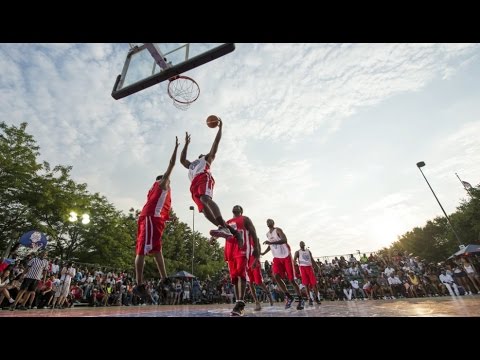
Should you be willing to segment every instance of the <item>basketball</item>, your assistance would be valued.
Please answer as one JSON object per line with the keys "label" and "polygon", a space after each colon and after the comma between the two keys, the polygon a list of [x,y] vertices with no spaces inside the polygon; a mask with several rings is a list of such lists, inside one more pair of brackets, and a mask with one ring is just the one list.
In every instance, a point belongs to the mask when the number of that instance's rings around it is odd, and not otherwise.
{"label": "basketball", "polygon": [[218,125],[219,119],[220,118],[215,115],[209,115],[206,121],[208,127],[213,128],[217,127]]}

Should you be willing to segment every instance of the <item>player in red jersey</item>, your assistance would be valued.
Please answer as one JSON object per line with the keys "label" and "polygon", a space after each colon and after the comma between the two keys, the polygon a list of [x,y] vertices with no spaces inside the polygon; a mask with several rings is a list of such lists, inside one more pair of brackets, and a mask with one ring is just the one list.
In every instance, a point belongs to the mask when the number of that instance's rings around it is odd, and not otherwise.
{"label": "player in red jersey", "polygon": [[274,226],[274,221],[271,219],[267,219],[267,225],[269,229],[267,236],[268,240],[264,242],[268,247],[261,255],[268,253],[271,249],[273,257],[272,275],[273,275],[279,288],[285,295],[287,299],[285,309],[290,308],[294,299],[292,295],[288,291],[282,277],[287,279],[293,287],[299,298],[299,302],[297,306],[297,310],[301,310],[304,309],[304,300],[298,285],[294,280],[294,276],[293,261],[290,246],[288,245],[286,236],[280,228]]}
{"label": "player in red jersey", "polygon": [[309,305],[313,305],[313,300],[311,296],[312,291],[316,300],[317,304],[321,304],[314,268],[320,273],[320,269],[318,265],[315,261],[309,249],[305,249],[305,244],[302,240],[300,243],[300,249],[295,252],[294,257],[295,266],[298,260],[299,269],[300,273],[300,277],[303,285],[307,288],[307,292],[309,300]]}
{"label": "player in red jersey", "polygon": [[223,122],[219,118],[218,127],[218,131],[209,153],[200,155],[197,160],[191,162],[186,158],[191,136],[186,132],[184,148],[182,150],[180,160],[183,166],[189,170],[188,176],[191,181],[190,191],[193,199],[197,206],[199,211],[213,224],[219,228],[209,232],[211,236],[228,238],[233,234],[239,243],[240,247],[243,247],[242,238],[233,228],[228,226],[222,216],[219,208],[212,198],[215,181],[210,171],[211,165],[215,158],[220,140],[222,135]]}
{"label": "player in red jersey", "polygon": [[247,266],[251,257],[258,261],[259,255],[259,246],[258,239],[255,228],[250,218],[243,216],[243,208],[239,205],[235,205],[232,210],[234,217],[226,222],[227,224],[239,233],[242,238],[242,242],[244,246],[240,247],[236,238],[232,235],[226,239],[225,250],[225,260],[228,264],[231,279],[234,289],[236,299],[236,303],[231,313],[231,316],[242,316],[243,314],[245,305],[244,298],[246,290],[246,282]]}
{"label": "player in red jersey", "polygon": [[159,272],[163,282],[166,281],[167,277],[162,250],[162,235],[165,228],[165,224],[169,217],[169,213],[171,206],[171,199],[170,176],[176,161],[177,150],[179,145],[178,139],[176,136],[176,144],[167,169],[163,175],[157,176],[156,180],[151,187],[147,195],[147,200],[143,208],[138,220],[135,266],[137,286],[135,289],[137,293],[144,297],[147,293],[144,282],[143,275],[145,255],[153,255]]}
{"label": "player in red jersey", "polygon": [[[261,246],[252,222],[248,217],[243,217],[247,219],[247,227],[251,224],[251,228],[247,229],[249,233],[248,240],[248,245],[246,251],[247,262],[246,275],[247,275],[246,279],[253,299],[256,305],[254,310],[257,311],[261,310],[261,305],[256,295],[256,290],[255,285],[259,286],[264,290],[268,297],[270,302],[270,305],[273,306],[273,300],[270,292],[264,282],[262,274],[260,260]],[[232,211],[235,217],[243,216],[243,209],[240,205],[236,205]]]}
{"label": "player in red jersey", "polygon": [[[261,267],[259,259],[255,258],[256,257],[251,256],[248,262],[247,271],[247,284],[249,285],[252,297],[255,303],[255,311],[261,311],[261,304],[258,298],[256,293],[256,289],[255,285],[260,286],[264,291],[268,297],[271,306],[273,306],[273,301],[272,296],[265,283],[263,278],[262,273]],[[257,251],[261,252],[261,248]]]}

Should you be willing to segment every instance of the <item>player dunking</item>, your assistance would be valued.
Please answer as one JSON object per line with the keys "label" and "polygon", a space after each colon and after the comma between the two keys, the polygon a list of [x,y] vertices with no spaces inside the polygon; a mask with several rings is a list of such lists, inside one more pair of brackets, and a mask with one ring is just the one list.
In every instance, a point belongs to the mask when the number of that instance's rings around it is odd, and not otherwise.
{"label": "player dunking", "polygon": [[135,266],[137,286],[135,289],[143,298],[147,295],[143,277],[144,263],[146,255],[153,255],[159,272],[163,282],[167,281],[167,277],[162,249],[162,235],[165,228],[165,224],[169,217],[169,213],[171,206],[171,199],[170,176],[176,161],[177,150],[179,145],[178,139],[176,136],[176,144],[167,169],[164,174],[158,176],[147,194],[147,201],[144,206],[138,220]]}
{"label": "player dunking", "polygon": [[219,117],[218,126],[218,131],[209,153],[205,155],[201,154],[196,161],[190,162],[187,158],[187,151],[191,136],[186,132],[184,148],[181,153],[180,161],[184,167],[189,170],[188,176],[191,181],[190,191],[193,199],[197,206],[199,211],[213,224],[219,228],[210,231],[210,235],[216,237],[222,237],[227,238],[234,235],[239,243],[240,247],[243,247],[242,238],[232,227],[227,225],[221,214],[219,207],[213,200],[213,190],[215,182],[210,170],[211,165],[215,158],[220,140],[222,135],[222,122]]}

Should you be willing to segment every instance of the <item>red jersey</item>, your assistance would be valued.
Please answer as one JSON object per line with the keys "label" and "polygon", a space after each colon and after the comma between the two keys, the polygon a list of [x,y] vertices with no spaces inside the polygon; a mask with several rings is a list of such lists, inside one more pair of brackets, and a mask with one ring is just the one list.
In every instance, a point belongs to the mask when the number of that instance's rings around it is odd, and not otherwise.
{"label": "red jersey", "polygon": [[231,226],[239,232],[242,236],[244,245],[243,248],[239,248],[237,239],[233,236],[227,239],[225,245],[225,260],[227,261],[234,257],[243,256],[248,259],[251,253],[251,246],[250,241],[251,235],[245,227],[244,222],[244,216],[238,216],[240,217],[235,217],[227,221],[226,223]]}
{"label": "red jersey", "polygon": [[148,216],[159,217],[165,220],[169,220],[169,213],[171,206],[171,189],[165,190],[161,189],[158,181],[155,181],[149,191],[147,195],[147,201],[144,206],[140,215],[141,216]]}

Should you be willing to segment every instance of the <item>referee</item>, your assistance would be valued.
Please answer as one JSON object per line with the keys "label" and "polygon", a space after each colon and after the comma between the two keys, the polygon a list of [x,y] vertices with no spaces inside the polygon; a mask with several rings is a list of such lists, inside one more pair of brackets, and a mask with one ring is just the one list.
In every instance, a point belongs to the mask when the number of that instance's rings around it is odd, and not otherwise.
{"label": "referee", "polygon": [[[42,275],[48,271],[49,262],[46,258],[49,252],[45,251],[38,255],[36,255],[27,263],[28,269],[21,285],[20,290],[17,295],[14,303],[11,305],[10,310],[14,310],[21,299],[24,298],[24,300],[21,305],[19,305],[18,309],[27,310],[26,304],[29,298],[31,298],[30,303],[30,307],[34,301],[35,295],[35,291],[37,287],[38,283],[42,278]],[[25,292],[28,295],[24,296]]]}

